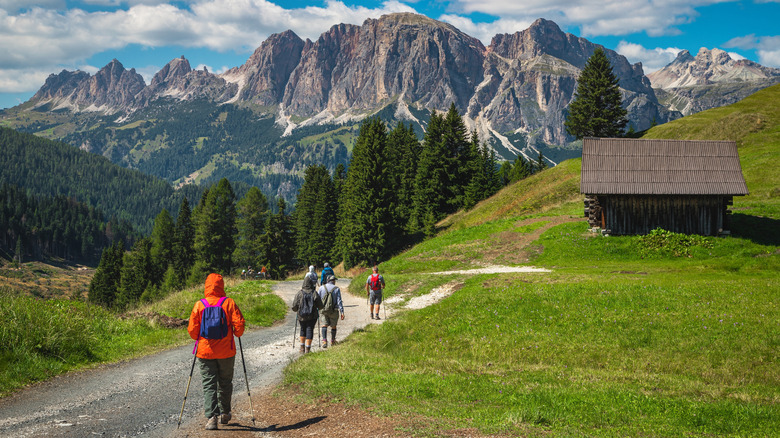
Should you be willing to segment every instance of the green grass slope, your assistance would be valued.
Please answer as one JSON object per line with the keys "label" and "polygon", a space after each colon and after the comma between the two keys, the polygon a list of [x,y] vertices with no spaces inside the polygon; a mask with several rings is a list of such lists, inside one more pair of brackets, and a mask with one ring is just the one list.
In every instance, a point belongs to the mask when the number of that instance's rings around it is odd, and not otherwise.
{"label": "green grass slope", "polygon": [[[653,129],[646,137],[673,138],[729,138],[737,140],[751,196],[736,203],[735,226],[741,231],[727,238],[676,235],[661,232],[648,236],[602,236],[588,233],[578,189],[580,161],[574,159],[505,189],[468,212],[462,212],[442,222],[445,231],[380,265],[388,284],[386,295],[399,313],[384,324],[356,333],[338,347],[305,357],[288,367],[285,381],[311,398],[344,400],[398,419],[401,433],[411,436],[457,436],[476,435],[568,437],[575,436],[723,436],[756,437],[775,436],[780,428],[780,275],[780,228],[776,214],[777,125],[778,86],[736,104]],[[463,274],[432,275],[440,271],[496,265],[529,264],[550,269],[551,273]],[[450,295],[422,310],[406,310],[404,304],[435,291]],[[361,293],[358,280],[349,290]]]}
{"label": "green grass slope", "polygon": [[749,196],[735,198],[734,210],[780,219],[780,173],[777,169],[780,158],[780,84],[760,91],[734,104],[705,111],[650,129],[642,138],[649,139],[674,139],[687,140],[691,139],[732,140],[737,142],[742,169],[750,192]]}

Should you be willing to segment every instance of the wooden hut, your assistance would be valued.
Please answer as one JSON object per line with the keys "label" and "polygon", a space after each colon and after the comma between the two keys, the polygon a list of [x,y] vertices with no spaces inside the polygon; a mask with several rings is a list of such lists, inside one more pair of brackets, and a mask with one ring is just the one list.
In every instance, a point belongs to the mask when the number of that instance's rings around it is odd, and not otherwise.
{"label": "wooden hut", "polygon": [[748,191],[741,169],[736,143],[732,141],[655,140],[602,138],[584,138],[583,145],[581,180],[581,191],[585,196],[585,214],[592,228],[601,228],[606,235],[645,234],[657,228],[685,234],[716,235],[729,233],[729,209],[734,196],[747,195]]}

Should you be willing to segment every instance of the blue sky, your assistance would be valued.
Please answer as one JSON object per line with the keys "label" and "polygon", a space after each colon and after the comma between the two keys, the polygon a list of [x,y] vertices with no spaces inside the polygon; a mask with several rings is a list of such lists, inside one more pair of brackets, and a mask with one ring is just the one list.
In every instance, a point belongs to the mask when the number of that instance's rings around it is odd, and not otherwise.
{"label": "blue sky", "polygon": [[747,58],[766,66],[780,68],[780,0],[730,1],[726,0],[396,0],[381,2],[362,1],[264,0],[0,0],[0,108],[7,108],[26,101],[40,88],[49,74],[78,69],[93,73],[116,57],[127,69],[134,68],[149,82],[154,73],[172,59],[184,55],[194,67],[206,67],[216,74],[244,63],[256,47],[271,34],[291,29],[303,38],[315,39],[335,23],[361,24],[364,20],[395,12],[415,12],[452,24],[488,45],[493,35],[524,30],[538,17],[554,21],[565,31],[603,45],[624,55],[632,62],[642,62],[646,74],[670,63],[680,50],[689,50],[694,56],[702,47],[724,49],[736,58]]}

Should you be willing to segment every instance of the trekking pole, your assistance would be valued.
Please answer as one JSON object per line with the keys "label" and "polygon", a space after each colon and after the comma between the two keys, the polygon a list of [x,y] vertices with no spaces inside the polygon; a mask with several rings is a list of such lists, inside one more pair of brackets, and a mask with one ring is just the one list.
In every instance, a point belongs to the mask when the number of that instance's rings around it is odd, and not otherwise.
{"label": "trekking pole", "polygon": [[296,335],[298,322],[297,314],[295,317],[295,325],[293,335],[293,343],[292,345],[295,350],[296,339]]}
{"label": "trekking pole", "polygon": [[255,418],[254,414],[252,401],[248,381],[245,362],[244,357],[243,349],[241,339],[241,337],[238,337],[239,341],[240,353],[241,351],[242,364],[245,377],[245,381],[247,389],[247,393],[249,398],[253,426],[255,426]]}
{"label": "trekking pole", "polygon": [[321,350],[322,347],[321,338],[321,332],[319,324],[319,320],[320,314],[319,316],[319,311],[317,311],[317,320],[315,328],[317,332],[318,336],[318,344]]}
{"label": "trekking pole", "polygon": [[186,402],[193,372],[195,363],[197,357],[196,354],[198,346],[197,340],[196,345],[192,355],[194,355],[191,369],[187,385],[183,402],[177,426],[177,430],[181,423],[183,412]]}

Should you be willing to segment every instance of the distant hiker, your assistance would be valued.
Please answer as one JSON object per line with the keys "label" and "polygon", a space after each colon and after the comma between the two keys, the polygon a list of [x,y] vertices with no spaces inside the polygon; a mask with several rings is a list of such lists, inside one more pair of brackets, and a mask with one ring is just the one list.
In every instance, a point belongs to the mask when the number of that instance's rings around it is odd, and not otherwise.
{"label": "distant hiker", "polygon": [[232,383],[236,350],[234,336],[242,337],[245,327],[245,321],[236,303],[225,295],[223,278],[220,274],[212,273],[207,278],[205,284],[205,298],[196,303],[191,313],[188,328],[189,335],[196,340],[196,356],[201,375],[205,402],[205,414],[208,419],[206,430],[216,430],[218,421],[226,425],[232,417],[231,411]]}
{"label": "distant hiker", "polygon": [[331,345],[336,345],[336,340],[337,324],[339,319],[344,320],[344,311],[340,288],[335,285],[336,279],[335,275],[329,275],[323,285],[319,288],[318,292],[319,296],[323,303],[323,307],[321,311],[322,323],[321,322],[322,348],[328,348],[327,333],[327,328],[330,327],[331,339]]}
{"label": "distant hiker", "polygon": [[313,265],[309,267],[309,271],[305,274],[303,282],[302,289],[312,292],[316,291],[317,286],[319,286],[318,279],[315,271],[315,267]]}
{"label": "distant hiker", "polygon": [[[378,273],[378,267],[374,265],[373,272],[367,279],[365,288],[370,299],[370,305],[371,319],[380,319],[379,315],[379,311],[382,300],[382,293],[385,286],[385,282],[381,274]],[[376,313],[374,313],[374,309],[376,309]]]}
{"label": "distant hiker", "polygon": [[333,270],[330,266],[328,262],[324,263],[324,267],[321,273],[321,279],[320,283],[321,285],[325,285],[329,276],[334,276],[335,278],[335,274]]}
{"label": "distant hiker", "polygon": [[[309,353],[311,348],[314,332],[318,317],[318,311],[323,308],[322,300],[313,287],[309,290],[304,288],[297,293],[293,301],[292,310],[296,312],[300,327],[300,331],[299,335],[300,341],[300,353]],[[309,280],[308,283],[305,279],[304,285],[313,283]],[[316,274],[314,282],[316,283]]]}
{"label": "distant hiker", "polygon": [[242,269],[241,276],[242,279],[245,279],[246,277],[246,270],[244,269]]}
{"label": "distant hiker", "polygon": [[267,270],[265,265],[264,264],[261,268],[261,271],[260,271],[262,279],[267,279]]}

